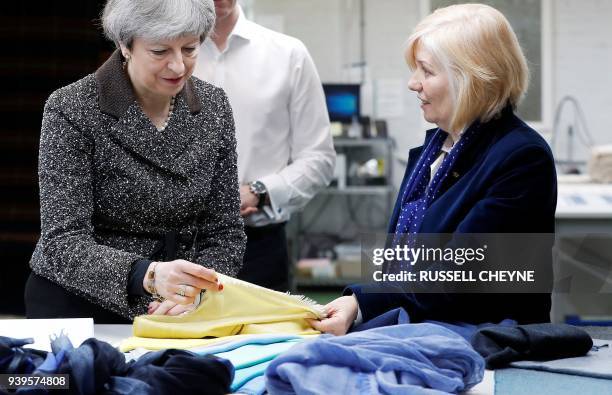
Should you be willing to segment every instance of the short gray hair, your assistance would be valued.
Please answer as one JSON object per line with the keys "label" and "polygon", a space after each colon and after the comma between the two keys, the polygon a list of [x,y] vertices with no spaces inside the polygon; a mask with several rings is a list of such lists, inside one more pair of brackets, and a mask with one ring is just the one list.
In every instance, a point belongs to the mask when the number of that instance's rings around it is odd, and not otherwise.
{"label": "short gray hair", "polygon": [[199,36],[201,42],[212,31],[215,21],[215,12],[213,0],[108,0],[102,14],[102,24],[105,35],[118,46],[122,44],[130,49],[134,38],[138,37],[153,41],[171,39],[188,35],[194,35]]}

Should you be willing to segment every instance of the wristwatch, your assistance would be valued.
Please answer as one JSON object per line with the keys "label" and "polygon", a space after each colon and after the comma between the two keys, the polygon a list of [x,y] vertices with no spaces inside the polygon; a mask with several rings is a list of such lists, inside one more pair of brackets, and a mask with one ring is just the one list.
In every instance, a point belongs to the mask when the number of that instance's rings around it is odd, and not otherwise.
{"label": "wristwatch", "polygon": [[258,196],[258,201],[257,208],[261,209],[265,204],[267,196],[267,189],[265,185],[260,181],[254,181],[249,184],[250,192]]}

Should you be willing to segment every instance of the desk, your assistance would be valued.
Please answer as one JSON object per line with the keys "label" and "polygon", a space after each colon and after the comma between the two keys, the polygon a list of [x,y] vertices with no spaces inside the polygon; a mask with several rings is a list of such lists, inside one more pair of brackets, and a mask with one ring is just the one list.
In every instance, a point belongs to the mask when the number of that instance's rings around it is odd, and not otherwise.
{"label": "desk", "polygon": [[[612,316],[612,299],[608,293],[595,293],[601,286],[597,277],[590,277],[594,272],[591,267],[605,268],[612,257],[612,250],[608,241],[612,241],[612,184],[599,184],[589,183],[588,176],[578,176],[559,176],[557,208],[555,222],[555,227],[557,235],[576,235],[578,248],[567,242],[561,242],[558,246],[563,252],[572,251],[574,257],[581,258],[573,262],[567,258],[559,258],[558,265],[563,268],[576,267],[581,268],[581,275],[575,278],[575,284],[584,284],[588,281],[593,281],[592,292],[554,293],[552,299],[551,318],[553,322],[563,322],[566,315],[597,316]],[[581,235],[599,234],[597,241],[592,237],[583,239]],[[578,254],[578,250],[585,251]],[[582,289],[589,288],[583,285]]]}
{"label": "desk", "polygon": [[94,336],[98,339],[106,342],[114,346],[114,347],[118,347],[121,341],[126,338],[132,336],[132,325],[128,324],[94,324]]}
{"label": "desk", "polygon": [[558,198],[556,212],[556,233],[612,233],[612,184],[597,184],[589,183],[583,178],[572,177],[574,178],[560,177],[558,187]]}

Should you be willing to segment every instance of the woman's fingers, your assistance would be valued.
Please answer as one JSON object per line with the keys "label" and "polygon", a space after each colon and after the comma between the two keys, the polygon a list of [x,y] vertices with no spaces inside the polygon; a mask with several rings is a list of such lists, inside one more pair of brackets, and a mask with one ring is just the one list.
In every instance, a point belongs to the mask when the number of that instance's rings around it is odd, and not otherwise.
{"label": "woman's fingers", "polygon": [[158,293],[163,297],[179,304],[188,304],[193,303],[194,297],[203,289],[211,291],[219,291],[223,289],[223,285],[219,283],[218,277],[215,271],[184,260],[177,260],[168,262],[161,262],[157,265],[156,274],[156,285]]}
{"label": "woman's fingers", "polygon": [[352,296],[343,296],[329,303],[326,307],[327,317],[320,320],[309,320],[309,322],[313,328],[322,332],[337,335],[342,335],[346,334],[356,317],[358,305],[356,299]]}
{"label": "woman's fingers", "polygon": [[[179,284],[185,284],[201,290],[204,289],[212,291],[218,291],[223,289],[222,285],[216,281],[214,282],[202,279],[201,277],[197,277],[190,274],[185,273],[177,280]],[[218,282],[218,276],[217,279]]]}
{"label": "woman's fingers", "polygon": [[152,314],[159,306],[162,303],[156,300],[151,302],[150,302],[148,306],[148,314]]}
{"label": "woman's fingers", "polygon": [[184,305],[178,304],[172,308],[167,311],[166,315],[173,315],[171,316],[183,314],[187,312],[191,311],[195,308],[192,304],[188,305]]}
{"label": "woman's fingers", "polygon": [[344,318],[337,315],[319,320],[308,320],[313,329],[320,331],[320,332],[332,334],[337,336],[346,334],[347,330]]}
{"label": "woman's fingers", "polygon": [[164,315],[172,308],[178,304],[170,300],[166,299],[158,305],[156,309],[155,309],[149,314],[158,315]]}
{"label": "woman's fingers", "polygon": [[186,273],[212,283],[218,283],[218,277],[215,271],[193,263],[187,261],[181,260],[179,265],[182,272]]}
{"label": "woman's fingers", "polygon": [[194,286],[198,288],[213,291],[219,291],[223,289],[223,285],[219,283],[219,278],[214,270],[206,268],[200,265],[185,261],[183,261],[182,270],[189,276],[186,283]]}

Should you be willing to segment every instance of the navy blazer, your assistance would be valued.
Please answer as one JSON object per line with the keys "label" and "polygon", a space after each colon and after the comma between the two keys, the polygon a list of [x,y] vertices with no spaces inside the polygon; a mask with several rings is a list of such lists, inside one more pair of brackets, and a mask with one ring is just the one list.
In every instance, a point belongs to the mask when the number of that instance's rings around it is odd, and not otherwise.
{"label": "navy blazer", "polygon": [[[554,233],[554,218],[557,195],[556,175],[553,157],[549,146],[541,136],[516,116],[508,105],[497,118],[480,125],[481,129],[465,152],[457,160],[451,174],[444,180],[440,196],[427,209],[418,233]],[[353,285],[346,288],[344,294],[356,294],[364,321],[397,307],[405,307],[413,322],[429,319],[478,323],[485,322],[497,322],[509,317],[523,323],[549,321],[550,294],[445,294],[372,293],[363,291],[367,285]],[[408,163],[398,198],[390,220],[388,232],[393,235],[401,208],[402,192],[423,150],[432,137],[436,129],[427,131],[424,146],[410,150]]]}

